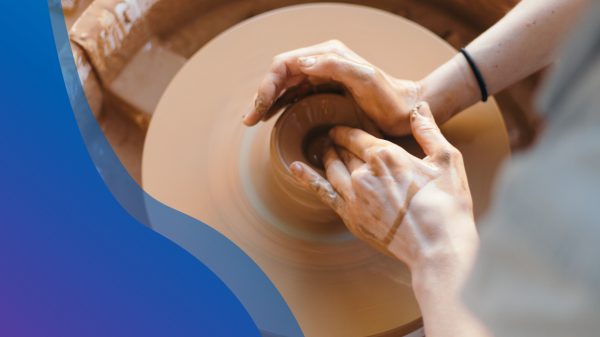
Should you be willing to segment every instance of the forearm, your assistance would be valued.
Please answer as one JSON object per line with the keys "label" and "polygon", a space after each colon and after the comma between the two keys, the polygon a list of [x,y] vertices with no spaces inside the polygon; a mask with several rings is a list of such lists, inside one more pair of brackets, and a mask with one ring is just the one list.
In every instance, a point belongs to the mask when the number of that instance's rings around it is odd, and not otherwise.
{"label": "forearm", "polygon": [[421,292],[416,294],[423,317],[423,321],[425,329],[425,333],[427,337],[446,337],[450,336],[471,337],[487,337],[491,336],[484,326],[465,306],[460,299],[459,292],[448,291],[445,284],[447,280],[439,280],[439,282],[432,282],[430,279],[430,286],[422,288]]}
{"label": "forearm", "polygon": [[[431,253],[425,254],[426,258],[420,261],[411,269],[413,288],[422,313],[425,328],[425,332],[428,337],[445,337],[449,336],[476,337],[490,336],[485,328],[464,305],[461,299],[461,295],[465,282],[469,275],[478,249],[479,242],[472,217],[460,217],[453,220],[451,225],[458,233],[453,232],[453,237],[444,240],[445,244],[434,248]],[[459,242],[456,238],[462,238]]]}
{"label": "forearm", "polygon": [[[481,35],[466,47],[482,73],[489,93],[494,94],[550,64],[554,59],[555,52],[561,40],[587,0],[523,0],[501,20]],[[419,82],[421,99],[429,103],[436,116],[442,122],[480,100],[481,93],[471,69],[462,54],[457,54],[448,62],[441,66]]]}

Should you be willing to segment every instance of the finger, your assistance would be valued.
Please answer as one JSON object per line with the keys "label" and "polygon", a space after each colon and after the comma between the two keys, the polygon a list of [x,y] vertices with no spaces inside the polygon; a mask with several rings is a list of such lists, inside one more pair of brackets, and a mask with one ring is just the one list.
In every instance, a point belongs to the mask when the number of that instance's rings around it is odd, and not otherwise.
{"label": "finger", "polygon": [[372,83],[375,79],[378,73],[378,69],[369,64],[355,61],[335,53],[325,53],[325,54],[306,56],[298,59],[299,69],[303,74],[314,77],[322,78],[341,83],[354,93],[360,92],[366,85]]}
{"label": "finger", "polygon": [[343,148],[338,148],[338,153],[350,174],[351,173],[358,169],[363,165],[365,164],[365,163],[349,151]]}
{"label": "finger", "polygon": [[339,126],[332,128],[329,134],[334,143],[345,148],[362,160],[366,162],[366,151],[373,146],[379,144],[381,140],[360,129],[352,128],[344,126]]}
{"label": "finger", "polygon": [[262,113],[261,119],[264,121],[268,120],[282,109],[286,107],[311,94],[313,89],[311,84],[307,79],[294,86],[288,87],[271,105],[264,113]]}
{"label": "finger", "polygon": [[333,210],[339,214],[341,212],[343,204],[343,200],[340,195],[336,192],[331,184],[306,164],[299,162],[295,162],[291,164],[290,169],[296,179],[298,179],[304,186],[317,195],[322,202],[333,209]]}
{"label": "finger", "polygon": [[350,174],[343,162],[342,162],[333,146],[331,146],[326,151],[324,157],[324,163],[327,179],[338,193],[346,200],[352,195],[352,186]]}
{"label": "finger", "polygon": [[428,104],[424,102],[419,102],[411,112],[410,121],[413,135],[427,156],[432,156],[436,153],[442,151],[450,146],[449,142],[445,139],[435,121]]}
{"label": "finger", "polygon": [[[262,114],[262,121],[267,121],[281,110],[286,107],[308,96],[316,94],[327,93],[342,95],[346,93],[345,88],[340,84],[332,82],[323,82],[324,80],[320,82],[313,77],[308,77],[298,84],[293,86],[287,87],[285,91],[278,97],[267,111]],[[370,122],[366,116],[364,119]]]}
{"label": "finger", "polygon": [[253,103],[249,110],[243,117],[243,122],[249,126],[254,125],[262,119],[263,115],[284,90],[301,82],[308,76],[300,70],[299,58],[312,55],[317,55],[326,53],[351,54],[343,51],[346,49],[340,41],[328,41],[323,43],[290,51],[277,55],[274,59],[269,71],[260,83],[258,90]]}
{"label": "finger", "polygon": [[377,150],[377,154],[369,156],[367,164],[368,164],[368,167],[375,177],[379,177],[388,176],[390,175],[389,171],[388,166],[389,159],[385,158],[383,154],[380,154],[381,151]]}
{"label": "finger", "polygon": [[243,120],[244,124],[250,126],[254,125],[260,121],[265,113],[271,106],[275,100],[286,88],[302,82],[303,78],[292,68],[288,67],[288,65],[284,63],[277,63],[263,79],[261,82],[253,103],[246,115],[244,115]]}

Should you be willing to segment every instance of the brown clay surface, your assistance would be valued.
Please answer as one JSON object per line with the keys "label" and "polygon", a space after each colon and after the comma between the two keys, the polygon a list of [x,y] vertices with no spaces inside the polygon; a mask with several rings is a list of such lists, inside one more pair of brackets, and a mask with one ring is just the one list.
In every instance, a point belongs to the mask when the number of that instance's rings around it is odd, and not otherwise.
{"label": "brown clay surface", "polygon": [[165,48],[156,40],[151,40],[137,51],[114,80],[107,86],[107,90],[113,95],[130,106],[131,110],[129,116],[143,128],[146,128],[150,119],[161,96],[174,75],[183,65],[187,61],[183,57]]}
{"label": "brown clay surface", "polygon": [[[375,129],[374,125],[366,116],[350,96],[343,96],[339,94],[320,94],[312,95],[301,100],[285,109],[277,120],[271,132],[270,141],[270,168],[273,187],[267,189],[257,188],[258,198],[267,201],[270,209],[296,231],[304,231],[306,235],[315,236],[321,239],[326,237],[347,236],[348,232],[343,224],[331,209],[324,204],[310,191],[303,186],[294,178],[289,170],[289,166],[295,161],[304,161],[325,176],[320,158],[325,149],[330,142],[327,132],[334,125],[344,125],[366,130],[374,134],[380,134]],[[286,205],[295,205],[287,208]]]}
{"label": "brown clay surface", "polygon": [[[306,336],[369,336],[405,326],[421,316],[410,289],[405,266],[378,253],[365,244],[353,238],[334,218],[317,218],[297,205],[304,200],[286,201],[275,194],[282,189],[274,179],[270,151],[270,138],[275,119],[253,128],[243,127],[241,120],[261,79],[275,54],[333,38],[341,39],[360,54],[393,75],[410,79],[418,79],[453,56],[455,51],[437,36],[400,17],[365,7],[320,4],[287,8],[256,17],[228,30],[197,52],[175,77],[159,102],[146,139],[142,167],[142,182],[147,192],[162,202],[210,225],[233,241],[258,263],[282,294],[298,320]],[[509,153],[507,138],[499,111],[493,100],[485,104],[478,104],[444,125],[443,132],[463,152],[477,214],[486,208],[496,168]],[[331,223],[330,231],[314,225],[319,220]]]}
{"label": "brown clay surface", "polygon": [[70,28],[92,1],[93,0],[61,0],[61,4],[63,8],[63,12],[67,29],[71,29]]}
{"label": "brown clay surface", "polygon": [[127,116],[119,110],[115,109],[106,109],[106,106],[98,118],[98,122],[107,139],[112,147],[116,149],[115,153],[125,168],[135,181],[141,184],[141,167],[140,163],[142,158],[142,149],[146,132],[147,131],[142,129]]}

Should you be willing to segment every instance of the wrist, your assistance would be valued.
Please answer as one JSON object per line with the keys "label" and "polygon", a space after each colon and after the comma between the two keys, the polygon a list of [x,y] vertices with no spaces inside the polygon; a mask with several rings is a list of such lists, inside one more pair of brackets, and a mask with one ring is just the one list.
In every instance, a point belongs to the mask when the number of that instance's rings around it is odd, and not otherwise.
{"label": "wrist", "polygon": [[470,271],[472,263],[466,263],[464,259],[456,258],[447,259],[442,263],[433,263],[422,265],[411,274],[412,280],[412,287],[417,301],[422,310],[424,310],[432,305],[441,305],[444,301],[454,302],[459,301],[461,293]]}
{"label": "wrist", "polygon": [[448,120],[456,114],[479,101],[481,95],[475,78],[470,72],[468,64],[463,55],[459,53],[450,60],[435,70],[424,78],[417,82],[420,100],[428,102],[430,106],[437,123],[441,124]]}
{"label": "wrist", "polygon": [[456,221],[452,221],[452,226],[447,228],[455,228],[445,239],[430,245],[427,249],[423,249],[422,254],[410,266],[413,287],[417,297],[441,291],[450,294],[459,292],[474,263],[479,245],[479,239],[472,216],[470,217],[465,216]]}
{"label": "wrist", "polygon": [[431,77],[436,75],[434,74],[424,78],[417,82],[419,101],[424,101],[428,103],[431,109],[432,114],[437,124],[441,125],[452,117],[456,113],[452,94],[449,90],[445,92],[439,86]]}

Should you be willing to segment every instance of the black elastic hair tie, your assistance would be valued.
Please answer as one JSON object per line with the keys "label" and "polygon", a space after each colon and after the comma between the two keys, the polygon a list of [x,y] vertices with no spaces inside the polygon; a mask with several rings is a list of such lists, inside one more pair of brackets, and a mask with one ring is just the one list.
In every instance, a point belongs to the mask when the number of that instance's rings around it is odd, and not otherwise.
{"label": "black elastic hair tie", "polygon": [[466,50],[465,48],[461,48],[460,51],[463,54],[472,70],[475,76],[477,82],[481,91],[482,101],[485,102],[488,100],[488,91],[485,82],[481,73],[479,69],[474,61],[470,55]]}

